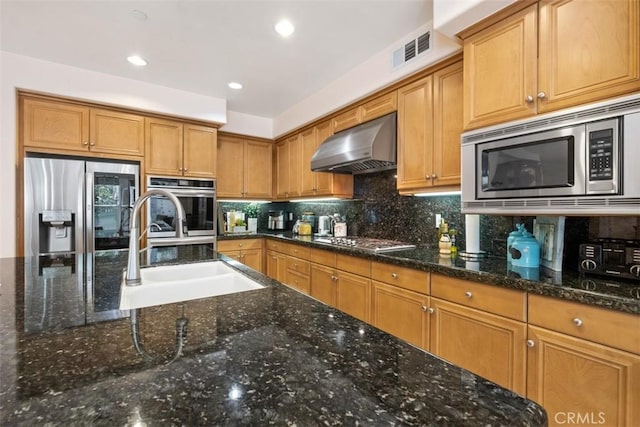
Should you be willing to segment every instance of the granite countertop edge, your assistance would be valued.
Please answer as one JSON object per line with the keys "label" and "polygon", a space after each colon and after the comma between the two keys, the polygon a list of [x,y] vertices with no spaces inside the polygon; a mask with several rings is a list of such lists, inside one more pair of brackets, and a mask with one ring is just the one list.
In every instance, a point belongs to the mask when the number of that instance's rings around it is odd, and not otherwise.
{"label": "granite countertop edge", "polygon": [[[624,296],[571,287],[566,285],[584,279],[576,272],[565,272],[557,274],[555,279],[550,283],[546,281],[552,279],[533,280],[510,276],[506,274],[506,261],[492,259],[493,264],[500,266],[500,271],[491,271],[491,267],[484,266],[481,270],[469,269],[459,265],[444,265],[433,260],[438,250],[434,248],[419,248],[394,252],[376,253],[359,249],[332,245],[311,240],[303,240],[289,232],[267,233],[261,232],[254,234],[232,235],[218,236],[218,241],[261,238],[280,239],[286,242],[318,249],[332,250],[337,252],[360,257],[375,261],[411,268],[510,289],[519,290],[538,295],[561,299],[632,314],[640,315],[640,300]],[[604,280],[596,278],[588,278],[593,282],[601,282],[614,287],[620,284],[624,285],[630,283],[613,280]]]}

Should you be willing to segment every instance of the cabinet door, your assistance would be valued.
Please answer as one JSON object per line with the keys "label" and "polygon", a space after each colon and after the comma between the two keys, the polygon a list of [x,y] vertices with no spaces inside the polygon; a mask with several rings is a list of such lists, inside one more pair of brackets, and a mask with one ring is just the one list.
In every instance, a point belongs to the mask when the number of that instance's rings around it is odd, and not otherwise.
{"label": "cabinet door", "polygon": [[196,177],[211,178],[216,176],[217,140],[217,130],[214,128],[188,124],[184,124],[183,164],[184,176]]}
{"label": "cabinet door", "polygon": [[464,128],[469,129],[536,115],[535,99],[537,86],[537,5],[535,4],[471,36],[464,41]]}
{"label": "cabinet door", "polygon": [[538,101],[538,112],[545,112],[637,91],[640,87],[640,25],[639,4],[637,0],[609,0],[589,1],[545,0],[540,2],[539,17],[539,78],[538,91],[546,96]]}
{"label": "cabinet door", "polygon": [[310,294],[310,280],[309,275],[302,274],[292,270],[288,269],[286,272],[286,280],[284,283],[306,294]]}
{"label": "cabinet door", "polygon": [[103,153],[139,156],[144,155],[144,117],[137,115],[101,109],[90,109],[90,136],[89,143],[91,151]]}
{"label": "cabinet door", "polygon": [[263,271],[262,250],[260,249],[250,249],[241,251],[241,262],[247,266],[257,271],[261,272]]}
{"label": "cabinet door", "polygon": [[[351,192],[352,190],[352,180],[354,178],[350,175],[342,175],[340,178],[333,174],[324,172],[313,173],[315,182],[316,195],[331,195],[333,192],[333,185],[334,181],[339,181],[341,184],[344,179],[351,183]],[[316,142],[314,151],[328,138],[333,134],[332,122],[328,120],[315,126],[316,132]]]}
{"label": "cabinet door", "polygon": [[336,307],[336,273],[334,269],[316,264],[311,264],[311,278],[310,295],[315,298],[333,307]]}
{"label": "cabinet door", "polygon": [[217,139],[217,198],[232,197],[240,198],[243,194],[243,172],[244,144],[242,139],[238,138],[230,137],[226,135],[219,135]]}
{"label": "cabinet door", "polygon": [[361,108],[357,107],[344,112],[337,116],[332,119],[333,128],[336,133],[343,130],[350,128],[359,124],[362,122],[361,117]]}
{"label": "cabinet door", "polygon": [[22,102],[22,127],[24,142],[24,146],[51,149],[81,151],[87,151],[89,142],[89,109],[71,104],[24,98]]}
{"label": "cabinet door", "polygon": [[245,158],[244,169],[244,196],[251,198],[271,199],[272,195],[272,144],[268,142],[252,141],[245,141],[245,147],[244,154]]}
{"label": "cabinet door", "polygon": [[182,176],[183,152],[182,148],[183,134],[183,124],[179,122],[152,118],[154,119],[145,119],[146,126],[145,133],[145,168],[147,174],[174,175]]}
{"label": "cabinet door", "polygon": [[237,250],[220,250],[219,248],[219,252],[226,256],[227,256],[239,262],[242,262],[241,251]]}
{"label": "cabinet door", "polygon": [[615,349],[534,326],[528,326],[528,357],[527,397],[539,403],[546,409],[550,426],[568,424],[567,416],[587,417],[577,424],[594,424],[610,426],[640,426],[640,356]]}
{"label": "cabinet door", "polygon": [[289,164],[289,154],[290,146],[287,141],[281,141],[275,146],[276,154],[276,198],[281,199],[287,199],[289,192],[289,182],[290,170],[288,166]]}
{"label": "cabinet door", "polygon": [[429,297],[421,294],[394,287],[380,282],[372,281],[373,293],[372,321],[373,325],[393,335],[410,343],[428,350],[429,346],[429,314],[427,313],[429,301]]}
{"label": "cabinet door", "polygon": [[434,186],[459,186],[461,169],[461,143],[460,138],[462,131],[463,109],[463,69],[461,62],[438,71],[433,76],[434,105],[433,112],[433,136],[434,140],[433,167],[435,177],[433,182]]}
{"label": "cabinet door", "polygon": [[431,298],[431,308],[435,309],[431,321],[431,352],[443,358],[520,394],[526,393],[526,361],[525,356],[526,324],[521,322],[440,300],[436,298]]}
{"label": "cabinet door", "polygon": [[301,152],[301,140],[299,136],[295,136],[288,140],[289,150],[289,161],[288,165],[289,171],[288,182],[288,197],[296,197],[301,195],[301,163],[302,159]]}
{"label": "cabinet door", "polygon": [[385,94],[365,103],[361,107],[361,121],[366,122],[390,113],[397,110],[397,92],[390,92],[392,93]]}
{"label": "cabinet door", "polygon": [[338,272],[337,277],[336,300],[336,308],[361,320],[370,323],[371,321],[371,279],[344,272]]}
{"label": "cabinet door", "polygon": [[318,175],[311,171],[311,159],[317,148],[317,132],[315,127],[302,132],[300,135],[301,165],[301,195],[314,195],[316,191],[316,184],[315,175]]}
{"label": "cabinet door", "polygon": [[267,251],[265,258],[265,274],[269,277],[278,280],[278,257],[276,252],[271,251]]}
{"label": "cabinet door", "polygon": [[397,189],[423,188],[432,184],[433,147],[432,82],[432,75],[398,90],[398,168]]}

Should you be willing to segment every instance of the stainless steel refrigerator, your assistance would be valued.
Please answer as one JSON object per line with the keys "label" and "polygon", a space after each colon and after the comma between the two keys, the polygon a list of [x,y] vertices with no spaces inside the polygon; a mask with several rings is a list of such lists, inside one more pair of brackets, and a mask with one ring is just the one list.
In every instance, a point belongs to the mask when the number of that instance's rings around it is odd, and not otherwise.
{"label": "stainless steel refrigerator", "polygon": [[[28,156],[24,160],[24,243],[26,263],[25,276],[25,332],[69,327],[93,322],[118,318],[129,314],[119,310],[119,298],[120,280],[114,279],[126,266],[130,217],[134,201],[139,192],[139,167],[137,163],[129,162],[114,163],[77,158]],[[53,313],[63,313],[56,318]]]}

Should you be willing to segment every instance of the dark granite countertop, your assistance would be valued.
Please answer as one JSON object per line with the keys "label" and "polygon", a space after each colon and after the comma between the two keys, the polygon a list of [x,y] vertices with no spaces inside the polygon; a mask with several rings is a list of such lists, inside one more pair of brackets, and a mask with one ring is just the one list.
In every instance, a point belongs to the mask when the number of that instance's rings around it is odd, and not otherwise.
{"label": "dark granite countertop", "polygon": [[[144,358],[133,343],[130,316],[67,327],[57,323],[39,331],[35,322],[25,331],[25,317],[39,315],[44,325],[48,316],[65,317],[65,301],[50,301],[51,291],[34,285],[43,281],[37,270],[28,269],[29,259],[0,259],[0,425],[338,425],[546,425],[546,413],[537,404],[425,352],[224,257],[224,261],[265,285],[263,289],[137,310],[139,345],[150,357]],[[180,337],[179,330],[186,333],[182,354],[170,364]],[[59,279],[58,286],[73,284],[73,273]],[[121,277],[121,266],[114,262],[112,274]],[[31,307],[43,307],[35,314]]]}
{"label": "dark granite countertop", "polygon": [[586,276],[573,271],[555,272],[544,268],[528,269],[519,269],[511,267],[504,258],[489,257],[479,262],[468,262],[459,257],[442,257],[436,248],[420,247],[414,249],[379,253],[317,242],[310,236],[298,236],[288,232],[262,233],[252,235],[220,236],[219,240],[240,239],[263,237],[273,238],[321,249],[329,249],[374,260],[446,275],[498,286],[526,291],[532,294],[548,296],[634,314],[640,314],[640,282],[600,278],[596,276]]}

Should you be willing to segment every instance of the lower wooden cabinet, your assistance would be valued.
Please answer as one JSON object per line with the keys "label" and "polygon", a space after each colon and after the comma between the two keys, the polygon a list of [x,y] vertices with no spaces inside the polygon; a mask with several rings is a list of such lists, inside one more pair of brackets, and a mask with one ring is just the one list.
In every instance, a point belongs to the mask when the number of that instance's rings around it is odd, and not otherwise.
{"label": "lower wooden cabinet", "polygon": [[429,332],[430,328],[429,297],[425,295],[372,280],[372,324],[384,331],[424,349],[429,349]]}
{"label": "lower wooden cabinet", "polygon": [[240,262],[257,271],[263,272],[263,262],[262,239],[242,239],[240,240],[233,240],[219,241],[217,244],[217,251]]}
{"label": "lower wooden cabinet", "polygon": [[336,307],[340,310],[354,317],[366,322],[371,323],[371,280],[366,277],[339,271],[337,275],[336,286]]}
{"label": "lower wooden cabinet", "polygon": [[432,297],[430,306],[433,311],[431,319],[431,340],[430,351],[435,354],[453,363],[488,379],[504,387],[524,395],[526,391],[526,348],[524,344],[526,339],[526,323],[507,318],[438,299]]}
{"label": "lower wooden cabinet", "polygon": [[527,397],[539,403],[546,409],[550,426],[558,425],[576,424],[584,425],[589,424],[608,426],[640,426],[640,356],[550,330],[534,326],[528,326],[528,342]]}
{"label": "lower wooden cabinet", "polygon": [[328,305],[335,307],[336,305],[337,283],[337,278],[335,269],[330,267],[316,264],[311,264],[311,272],[310,295]]}

